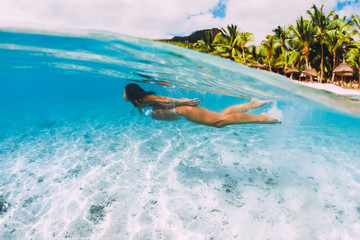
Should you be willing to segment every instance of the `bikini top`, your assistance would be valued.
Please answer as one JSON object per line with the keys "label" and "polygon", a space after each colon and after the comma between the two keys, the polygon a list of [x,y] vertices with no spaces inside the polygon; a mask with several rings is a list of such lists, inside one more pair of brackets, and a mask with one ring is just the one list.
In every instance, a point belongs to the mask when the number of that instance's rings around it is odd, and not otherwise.
{"label": "bikini top", "polygon": [[142,109],[142,114],[144,117],[148,117],[152,118],[152,110],[153,106],[147,106],[143,108]]}

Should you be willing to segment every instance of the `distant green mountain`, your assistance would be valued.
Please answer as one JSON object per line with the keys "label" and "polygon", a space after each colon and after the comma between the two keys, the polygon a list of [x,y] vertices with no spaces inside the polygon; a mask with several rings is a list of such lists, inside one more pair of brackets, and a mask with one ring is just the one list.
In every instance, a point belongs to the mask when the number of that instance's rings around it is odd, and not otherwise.
{"label": "distant green mountain", "polygon": [[194,32],[190,35],[181,37],[182,36],[176,36],[171,39],[166,40],[168,41],[179,42],[186,42],[195,43],[199,40],[203,40],[206,42],[212,42],[217,34],[220,32],[222,32],[220,29],[216,28],[211,28],[213,29],[209,29],[199,30]]}

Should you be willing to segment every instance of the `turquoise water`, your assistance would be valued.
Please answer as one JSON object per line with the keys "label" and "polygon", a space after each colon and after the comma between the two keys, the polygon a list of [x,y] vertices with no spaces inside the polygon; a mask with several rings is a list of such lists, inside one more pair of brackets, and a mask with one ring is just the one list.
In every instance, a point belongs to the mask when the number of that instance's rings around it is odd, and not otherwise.
{"label": "turquoise water", "polygon": [[[272,239],[360,239],[360,105],[356,96],[341,97],[327,92],[303,87],[275,74],[248,68],[231,61],[166,44],[107,33],[56,33],[13,30],[1,30],[0,35],[0,220],[0,239]],[[274,100],[273,104],[252,111],[255,115],[264,112],[282,118],[282,125],[236,125],[219,129],[200,126],[183,120],[175,122],[162,122],[141,117],[136,109],[122,99],[124,85],[134,81],[147,90],[154,90],[161,96],[199,98],[202,106],[215,111],[220,111],[228,106],[250,101],[251,97]]]}

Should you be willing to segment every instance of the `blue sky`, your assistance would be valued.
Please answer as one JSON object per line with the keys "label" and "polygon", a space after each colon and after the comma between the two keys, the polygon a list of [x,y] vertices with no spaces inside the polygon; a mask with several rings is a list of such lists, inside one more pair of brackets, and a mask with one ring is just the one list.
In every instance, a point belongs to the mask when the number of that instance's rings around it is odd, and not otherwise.
{"label": "blue sky", "polygon": [[356,1],[340,1],[338,2],[336,7],[333,9],[337,11],[344,9],[343,8],[347,6],[351,6],[357,4],[359,4],[359,0],[354,0]]}
{"label": "blue sky", "polygon": [[[211,13],[212,13],[214,17],[225,18],[226,14],[226,9],[228,0],[220,0],[215,8],[211,9]],[[357,5],[358,5],[359,8],[359,0],[346,0],[342,1],[338,1],[336,4],[336,6],[331,10],[340,11],[347,7],[353,7]],[[350,17],[350,16],[351,15],[347,16]],[[360,12],[359,13],[360,15]]]}
{"label": "blue sky", "polygon": [[338,0],[336,7],[335,5],[334,10],[340,14],[340,15],[344,15],[348,17],[349,20],[351,17],[351,15],[359,15],[360,13],[360,4],[359,0],[340,0],[339,2]]}
{"label": "blue sky", "polygon": [[7,27],[36,28],[56,30],[78,29],[85,30],[102,30],[115,32],[133,36],[155,39],[171,37],[175,35],[187,35],[197,30],[216,27],[225,27],[229,24],[237,24],[241,31],[252,32],[255,36],[255,43],[259,43],[277,26],[285,26],[295,23],[296,19],[301,16],[307,17],[306,11],[314,4],[318,6],[324,5],[324,11],[336,10],[340,16],[345,15],[349,17],[353,14],[360,14],[360,0],[251,0],[90,0],[45,0],[0,0],[0,27]]}
{"label": "blue sky", "polygon": [[215,18],[221,18],[221,19],[225,18],[226,14],[226,6],[228,1],[226,0],[220,0],[216,6],[215,8],[211,9],[211,12]]}

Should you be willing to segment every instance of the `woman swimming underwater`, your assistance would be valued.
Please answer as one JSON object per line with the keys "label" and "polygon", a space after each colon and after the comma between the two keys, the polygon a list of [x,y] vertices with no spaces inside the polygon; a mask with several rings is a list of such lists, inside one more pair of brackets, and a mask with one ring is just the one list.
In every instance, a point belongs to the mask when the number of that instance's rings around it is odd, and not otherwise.
{"label": "woman swimming underwater", "polygon": [[155,93],[151,91],[146,91],[136,84],[128,84],[124,90],[124,99],[127,103],[129,100],[139,111],[141,115],[150,117],[156,120],[173,121],[179,120],[183,118],[194,123],[214,127],[221,128],[228,125],[256,123],[259,124],[274,124],[282,122],[278,119],[271,117],[264,113],[257,115],[249,114],[245,112],[262,106],[271,102],[272,101],[261,101],[257,99],[252,99],[250,102],[243,104],[231,106],[219,113],[210,111],[204,108],[198,106],[201,102],[197,99],[186,99],[188,98],[177,99],[154,95]]}

